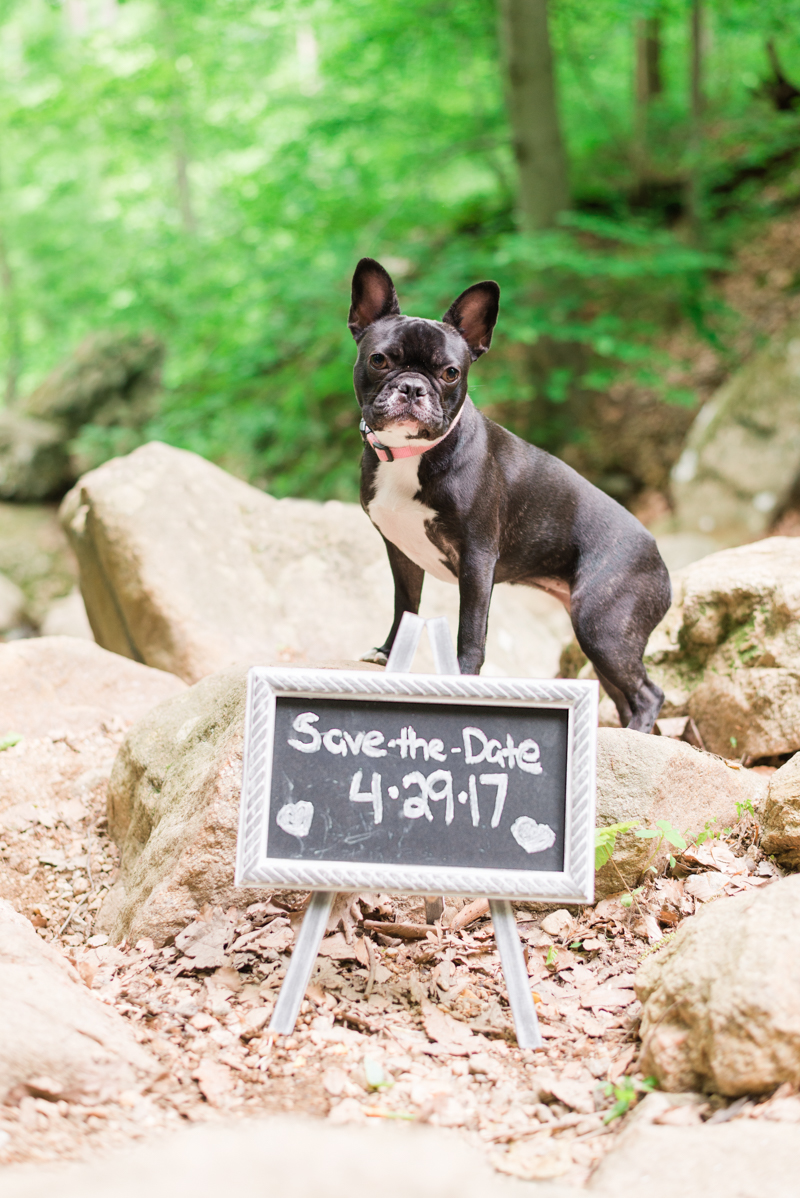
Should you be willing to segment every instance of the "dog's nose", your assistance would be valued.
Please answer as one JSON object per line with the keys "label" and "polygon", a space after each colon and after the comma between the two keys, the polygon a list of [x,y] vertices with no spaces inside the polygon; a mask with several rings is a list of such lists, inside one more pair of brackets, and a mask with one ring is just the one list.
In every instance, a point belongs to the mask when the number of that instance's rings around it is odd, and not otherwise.
{"label": "dog's nose", "polygon": [[398,391],[406,396],[409,401],[421,398],[426,394],[427,389],[423,380],[417,379],[408,379],[401,381],[398,385]]}

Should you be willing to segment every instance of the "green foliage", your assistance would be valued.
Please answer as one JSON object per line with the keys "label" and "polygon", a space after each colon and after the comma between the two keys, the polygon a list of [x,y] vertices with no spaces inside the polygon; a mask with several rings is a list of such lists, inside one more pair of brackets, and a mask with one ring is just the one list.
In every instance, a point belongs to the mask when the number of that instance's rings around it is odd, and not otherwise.
{"label": "green foliage", "polygon": [[607,1097],[614,1097],[614,1103],[605,1113],[603,1121],[606,1125],[627,1113],[639,1100],[640,1095],[652,1092],[657,1086],[657,1078],[651,1077],[641,1080],[624,1075],[617,1083],[606,1083],[604,1091]]}
{"label": "green foliage", "polygon": [[14,733],[12,732],[0,737],[0,752],[1,752],[13,747],[21,742],[23,738],[20,734]]}
{"label": "green foliage", "polygon": [[[668,362],[652,350],[656,334],[688,315],[703,335],[724,347],[729,321],[708,293],[708,272],[721,270],[740,223],[767,215],[792,198],[791,174],[766,198],[760,175],[797,143],[796,115],[776,112],[754,94],[766,70],[764,40],[774,35],[788,65],[797,46],[798,3],[712,2],[708,64],[707,245],[704,253],[688,246],[680,222],[661,207],[636,202],[631,150],[632,39],[635,19],[653,9],[650,0],[567,0],[550,8],[562,119],[572,168],[574,209],[557,228],[532,238],[518,235],[513,214],[516,183],[493,4],[482,0],[381,0],[210,0],[50,3],[44,0],[1,0],[0,9],[0,367],[8,394],[27,392],[90,331],[153,329],[169,346],[163,406],[147,433],[203,454],[275,493],[354,498],[360,445],[350,374],[355,349],[345,327],[351,269],[363,253],[383,258],[397,282],[405,310],[437,318],[459,290],[480,277],[496,277],[503,290],[501,319],[492,354],[474,372],[473,398],[483,406],[501,404],[516,429],[554,450],[587,434],[582,417],[587,397],[623,375],[647,386],[668,403],[693,404],[696,397],[669,382]],[[662,6],[665,87],[650,113],[652,171],[680,192],[686,163],[686,8],[670,0]],[[126,447],[104,429],[84,436],[83,449],[95,459]]]}
{"label": "green foliage", "polygon": [[634,833],[638,838],[647,839],[658,838],[657,852],[664,840],[683,853],[687,847],[687,843],[683,836],[665,819],[656,820],[655,829],[639,829]]}
{"label": "green foliage", "polygon": [[638,820],[621,822],[603,827],[595,827],[595,869],[599,870],[609,861],[616,847],[617,837],[625,834],[638,825]]}
{"label": "green foliage", "polygon": [[621,905],[626,908],[630,908],[634,904],[636,897],[642,892],[644,888],[642,885],[629,891],[621,896],[620,901]]}
{"label": "green foliage", "polygon": [[710,826],[717,821],[713,816],[712,819],[705,822],[704,829],[699,833],[695,839],[695,843],[699,846],[711,839],[720,838],[722,834],[719,830],[715,830]]}
{"label": "green foliage", "polygon": [[755,810],[751,799],[749,797],[744,800],[735,804],[737,812],[737,820],[741,820],[746,812],[750,816],[755,816]]}

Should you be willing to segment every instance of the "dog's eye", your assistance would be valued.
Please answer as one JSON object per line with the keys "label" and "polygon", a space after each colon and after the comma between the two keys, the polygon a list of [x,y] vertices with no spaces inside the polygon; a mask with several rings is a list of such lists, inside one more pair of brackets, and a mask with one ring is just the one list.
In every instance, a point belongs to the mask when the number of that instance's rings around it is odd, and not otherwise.
{"label": "dog's eye", "polygon": [[460,376],[460,372],[457,368],[450,366],[443,371],[443,378],[449,382],[453,382]]}
{"label": "dog's eye", "polygon": [[380,353],[373,353],[369,359],[369,364],[378,369],[384,369],[387,365],[387,360],[384,354]]}

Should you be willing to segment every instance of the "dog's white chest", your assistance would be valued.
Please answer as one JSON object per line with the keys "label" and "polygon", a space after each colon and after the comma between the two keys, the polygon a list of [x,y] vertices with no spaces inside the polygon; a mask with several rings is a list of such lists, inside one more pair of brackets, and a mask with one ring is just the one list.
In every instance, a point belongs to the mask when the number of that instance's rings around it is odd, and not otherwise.
{"label": "dog's white chest", "polygon": [[394,544],[410,559],[428,573],[440,580],[455,584],[457,579],[445,562],[441,551],[427,536],[426,523],[435,521],[436,512],[414,498],[419,488],[418,476],[419,458],[414,457],[379,463],[376,473],[376,491],[368,509],[369,516],[387,540]]}

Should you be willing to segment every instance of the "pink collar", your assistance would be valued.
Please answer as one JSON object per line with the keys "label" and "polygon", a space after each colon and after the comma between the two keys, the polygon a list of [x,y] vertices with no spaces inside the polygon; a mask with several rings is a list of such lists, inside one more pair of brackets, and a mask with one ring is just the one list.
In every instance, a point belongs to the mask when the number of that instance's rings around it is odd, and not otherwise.
{"label": "pink collar", "polygon": [[359,426],[363,440],[372,447],[380,462],[390,462],[398,459],[419,456],[439,444],[451,433],[458,423],[468,399],[465,400],[447,431],[442,436],[431,442],[421,445],[409,445],[401,447],[391,447],[383,445],[379,440],[377,434],[372,431],[362,418]]}

